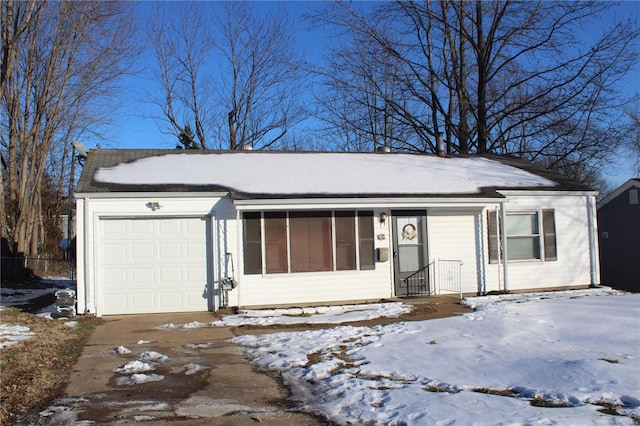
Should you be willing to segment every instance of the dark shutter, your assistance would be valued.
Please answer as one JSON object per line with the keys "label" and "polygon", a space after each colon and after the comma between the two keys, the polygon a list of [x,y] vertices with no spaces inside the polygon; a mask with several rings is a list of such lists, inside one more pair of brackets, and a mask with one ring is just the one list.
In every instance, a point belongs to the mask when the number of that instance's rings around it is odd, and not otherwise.
{"label": "dark shutter", "polygon": [[244,263],[244,274],[262,274],[261,248],[261,231],[260,220],[261,216],[260,212],[245,212],[243,215],[243,231]]}
{"label": "dark shutter", "polygon": [[336,270],[356,270],[356,252],[355,229],[355,211],[335,211],[335,218],[336,252]]}
{"label": "dark shutter", "polygon": [[544,243],[544,261],[557,261],[556,235],[556,229],[555,224],[554,209],[543,209],[542,212],[543,225]]}
{"label": "dark shutter", "polygon": [[495,210],[491,210],[487,212],[488,214],[488,243],[489,259],[489,263],[499,263],[499,253],[498,228],[497,213]]}
{"label": "dark shutter", "polygon": [[373,211],[360,211],[358,215],[359,246],[360,270],[371,270],[375,269],[374,235]]}

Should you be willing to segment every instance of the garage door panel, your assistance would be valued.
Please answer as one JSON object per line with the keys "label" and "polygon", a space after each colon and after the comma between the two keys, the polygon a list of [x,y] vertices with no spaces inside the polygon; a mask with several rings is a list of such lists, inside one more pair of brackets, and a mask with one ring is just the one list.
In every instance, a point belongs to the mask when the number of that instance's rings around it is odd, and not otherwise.
{"label": "garage door panel", "polygon": [[181,256],[181,246],[175,243],[164,243],[158,245],[159,251],[159,258],[164,259],[173,259]]}
{"label": "garage door panel", "polygon": [[103,247],[103,259],[108,262],[113,261],[121,261],[126,259],[127,253],[126,244],[105,244]]}
{"label": "garage door panel", "polygon": [[105,306],[107,306],[114,310],[118,310],[124,311],[128,305],[127,300],[127,295],[123,294],[109,294],[104,297],[105,302]]}
{"label": "garage door panel", "polygon": [[131,235],[138,236],[138,237],[145,236],[154,235],[154,224],[152,220],[137,219],[139,220],[131,220],[130,223]]}
{"label": "garage door panel", "polygon": [[166,310],[173,310],[178,309],[184,304],[183,297],[182,293],[176,292],[164,292],[158,296],[158,302],[161,309]]}
{"label": "garage door panel", "polygon": [[187,234],[194,235],[200,235],[200,234],[204,229],[204,221],[199,222],[201,223],[195,222],[190,222],[186,223],[186,230]]}
{"label": "garage door panel", "polygon": [[122,221],[117,221],[103,221],[102,226],[103,234],[111,237],[115,237],[119,236],[121,237],[127,234],[127,224]]}
{"label": "garage door panel", "polygon": [[139,313],[146,313],[153,312],[155,303],[154,298],[154,294],[132,294],[129,296],[131,308]]}
{"label": "garage door panel", "polygon": [[131,260],[136,262],[150,260],[155,259],[155,245],[151,243],[136,243],[131,246],[132,251],[131,252]]}
{"label": "garage door panel", "polygon": [[115,287],[120,283],[123,284],[118,287],[122,287],[127,281],[127,271],[123,269],[110,269],[104,272],[104,276],[105,280]]}
{"label": "garage door panel", "polygon": [[206,311],[209,305],[205,291],[207,280],[207,268],[206,223],[203,218],[149,218],[145,219],[101,219],[101,254],[98,268],[101,278],[101,286],[103,305],[100,309],[103,314]]}
{"label": "garage door panel", "polygon": [[158,271],[158,283],[164,283],[173,284],[177,285],[182,282],[182,272],[181,268],[176,267],[174,268],[163,268]]}
{"label": "garage door panel", "polygon": [[186,270],[187,276],[188,281],[193,282],[197,282],[206,283],[206,271],[201,268],[195,267],[191,268],[187,268]]}
{"label": "garage door panel", "polygon": [[138,267],[138,268],[131,270],[131,278],[132,276],[131,284],[136,285],[134,286],[139,286],[147,284],[151,289],[155,279],[155,270],[152,268],[142,268]]}
{"label": "garage door panel", "polygon": [[186,234],[182,228],[187,226],[181,220],[177,219],[169,219],[163,221],[159,223],[159,228],[161,233],[166,234],[174,234],[181,233],[186,236]]}
{"label": "garage door panel", "polygon": [[195,244],[191,243],[185,245],[187,258],[200,258],[206,256],[206,248],[199,244]]}

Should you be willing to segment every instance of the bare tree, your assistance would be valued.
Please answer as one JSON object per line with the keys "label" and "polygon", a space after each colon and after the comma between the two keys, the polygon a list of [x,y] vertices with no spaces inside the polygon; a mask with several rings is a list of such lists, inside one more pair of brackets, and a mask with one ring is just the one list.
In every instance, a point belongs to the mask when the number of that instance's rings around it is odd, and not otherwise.
{"label": "bare tree", "polygon": [[155,97],[154,101],[162,110],[162,120],[176,136],[188,134],[187,125],[195,132],[194,146],[202,148],[240,149],[247,145],[258,149],[276,146],[291,128],[308,115],[298,94],[306,78],[302,62],[297,56],[291,29],[295,26],[282,14],[257,14],[247,2],[194,3],[159,4],[155,21],[150,30],[150,37],[159,67],[158,78],[163,89],[162,96]]}
{"label": "bare tree", "polygon": [[[376,93],[391,105],[397,120],[406,123],[423,140],[422,144],[410,143],[405,149],[434,150],[434,138],[441,132],[445,134],[452,151],[463,153],[502,153],[522,156],[570,174],[572,165],[587,162],[593,166],[600,163],[628,137],[629,123],[619,112],[629,100],[616,84],[638,61],[637,41],[640,31],[634,21],[617,22],[600,35],[588,34],[592,41],[587,40],[582,25],[596,19],[615,5],[608,2],[524,2],[498,1],[492,2],[451,0],[436,2],[397,2],[376,7],[370,14],[358,13],[345,2],[334,3],[314,18],[326,24],[348,29],[354,43],[376,44],[387,53],[379,59],[370,55],[368,68],[380,66],[391,59],[396,62],[393,77],[402,95],[389,96],[383,89]],[[336,86],[333,76],[328,84],[333,90]],[[348,59],[337,59],[348,66]],[[352,67],[354,75],[361,70]],[[369,75],[360,73],[367,80]]]}
{"label": "bare tree", "polygon": [[399,63],[384,49],[356,33],[352,33],[347,42],[330,49],[325,69],[318,68],[314,71],[326,78],[326,90],[316,95],[316,102],[320,107],[319,118],[326,123],[322,139],[332,142],[338,149],[350,151],[369,151],[384,147],[400,150],[409,147],[419,151],[421,140],[397,111],[396,105],[402,104],[406,101],[397,77],[401,72]]}
{"label": "bare tree", "polygon": [[3,194],[0,204],[0,223],[2,236],[8,239],[14,251],[23,252],[27,255],[37,253],[44,237],[43,210],[43,182],[47,181],[47,192],[50,184],[56,180],[47,168],[53,155],[61,161],[71,138],[90,131],[106,117],[107,108],[103,101],[116,93],[114,83],[131,65],[123,60],[135,53],[130,44],[134,37],[126,5],[114,2],[37,2],[6,0],[1,4],[2,41],[0,139],[0,150],[6,166],[0,175]]}
{"label": "bare tree", "polygon": [[209,28],[211,20],[208,4],[187,2],[176,3],[158,3],[155,8],[155,14],[148,32],[150,41],[158,66],[155,77],[162,87],[162,94],[152,97],[154,103],[159,106],[162,112],[161,121],[166,124],[164,131],[175,134],[178,138],[182,137],[191,147],[203,149],[209,148],[207,142],[213,131],[215,123],[215,116],[212,101],[215,97],[214,86],[217,82],[207,67],[211,65],[207,58],[213,55],[213,36]]}
{"label": "bare tree", "polygon": [[636,100],[636,101],[629,109],[627,113],[632,123],[632,132],[631,139],[627,148],[631,158],[632,158],[637,176],[640,176],[640,101]]}

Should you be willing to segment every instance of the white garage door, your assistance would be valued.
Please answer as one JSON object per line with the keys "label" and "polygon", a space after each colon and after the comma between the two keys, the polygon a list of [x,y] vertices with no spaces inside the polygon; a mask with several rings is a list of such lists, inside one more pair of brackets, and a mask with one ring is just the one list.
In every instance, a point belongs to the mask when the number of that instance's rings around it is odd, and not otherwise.
{"label": "white garage door", "polygon": [[97,267],[100,276],[101,292],[99,307],[100,313],[105,315],[116,314],[204,311],[208,310],[207,272],[206,222],[204,218],[174,218],[150,219],[100,219],[100,261]]}

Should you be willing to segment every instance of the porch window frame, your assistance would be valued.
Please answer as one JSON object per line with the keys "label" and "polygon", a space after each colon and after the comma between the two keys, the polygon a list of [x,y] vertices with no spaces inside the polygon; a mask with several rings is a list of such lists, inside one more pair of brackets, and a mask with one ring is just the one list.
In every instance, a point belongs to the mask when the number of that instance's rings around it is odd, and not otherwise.
{"label": "porch window frame", "polygon": [[[510,216],[511,218],[520,217],[525,217],[531,219],[530,223],[535,225],[535,229],[531,229],[532,233],[507,233],[507,223],[503,228],[503,230],[506,234],[507,248],[506,253],[506,260],[510,262],[518,262],[539,261],[544,259],[542,243],[542,231],[541,215],[539,211],[535,210],[536,211],[519,211],[505,212],[505,218],[508,222]],[[512,248],[510,257],[510,248],[511,248],[514,241],[525,242],[531,241],[532,243],[531,247],[534,251],[531,253],[526,253],[531,257],[521,257],[513,258],[515,255]]]}
{"label": "porch window frame", "polygon": [[[261,272],[247,272],[247,268],[243,268],[243,275],[255,275],[270,276],[286,274],[322,273],[343,272],[353,272],[375,270],[375,216],[373,210],[345,209],[320,210],[285,210],[263,211],[247,211],[243,213],[242,219],[243,223],[242,227],[243,231],[242,237],[243,259],[246,255],[246,236],[244,232],[244,213],[259,214],[261,249],[259,262],[261,266]],[[296,212],[312,214],[329,212],[331,225],[330,234],[332,267],[330,270],[292,271],[291,238],[291,214]],[[267,272],[266,217],[270,214],[280,214],[284,214],[286,238],[287,271],[277,272]],[[353,214],[352,218],[355,252],[354,269],[339,269],[338,264],[336,216],[340,212],[349,212]],[[370,236],[363,235],[361,225],[364,220],[371,220]],[[370,246],[372,253],[364,260],[362,251],[364,246]],[[248,265],[245,258],[243,264]]]}
{"label": "porch window frame", "polygon": [[[558,261],[557,244],[557,228],[555,218],[555,209],[551,208],[540,208],[538,209],[526,209],[509,211],[505,211],[505,217],[520,215],[536,215],[536,219],[537,233],[527,234],[506,234],[507,248],[505,257],[504,254],[504,249],[501,245],[503,241],[498,241],[497,237],[506,231],[506,227],[500,221],[499,214],[494,210],[487,210],[488,255],[489,264],[495,264],[506,261],[510,263],[541,262]],[[533,257],[513,259],[509,257],[509,242],[517,239],[537,239],[537,251],[538,257]]]}

